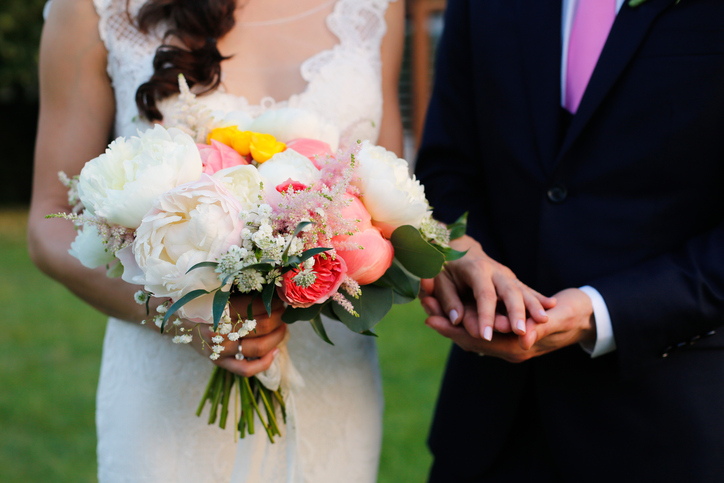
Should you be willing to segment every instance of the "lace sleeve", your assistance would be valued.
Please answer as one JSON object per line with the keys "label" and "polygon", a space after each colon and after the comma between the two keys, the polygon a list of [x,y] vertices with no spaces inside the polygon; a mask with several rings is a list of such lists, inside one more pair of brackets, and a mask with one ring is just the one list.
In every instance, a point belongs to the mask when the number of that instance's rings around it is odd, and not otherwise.
{"label": "lace sleeve", "polygon": [[340,40],[342,44],[354,45],[371,52],[378,52],[382,40],[387,30],[384,18],[387,10],[388,4],[396,0],[339,0],[335,6],[334,12],[329,16],[327,21],[328,27]]}

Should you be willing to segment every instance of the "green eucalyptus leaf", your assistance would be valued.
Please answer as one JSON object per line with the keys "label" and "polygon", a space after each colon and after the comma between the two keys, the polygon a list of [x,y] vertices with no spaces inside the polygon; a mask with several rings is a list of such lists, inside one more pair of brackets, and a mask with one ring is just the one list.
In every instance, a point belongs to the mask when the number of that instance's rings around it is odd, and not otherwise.
{"label": "green eucalyptus leaf", "polygon": [[318,316],[309,321],[310,322],[315,332],[323,340],[331,345],[335,345],[328,337],[321,318],[322,317]]}
{"label": "green eucalyptus leaf", "polygon": [[334,300],[331,304],[334,312],[338,319],[354,332],[359,333],[372,329],[390,310],[393,304],[393,290],[389,287],[382,287],[374,285],[365,285],[361,287],[361,294],[358,300],[343,292],[343,294],[352,304],[358,316],[353,315],[348,312]]}
{"label": "green eucalyptus leaf", "polygon": [[441,270],[446,258],[431,244],[425,240],[417,229],[409,225],[404,225],[397,228],[392,234],[390,240],[394,248],[395,258],[410,272],[414,275],[421,278],[434,278]]}
{"label": "green eucalyptus leaf", "polygon": [[282,321],[288,324],[298,321],[311,320],[319,315],[323,307],[323,304],[316,304],[306,308],[294,308],[290,306],[287,307],[282,315]]}
{"label": "green eucalyptus leaf", "polygon": [[374,337],[378,337],[379,336],[375,333],[369,330],[361,332],[362,335],[370,336]]}
{"label": "green eucalyptus leaf", "polygon": [[218,262],[208,261],[204,261],[206,262],[201,262],[196,264],[190,268],[188,269],[187,274],[192,271],[197,269],[206,267],[210,268],[214,268],[218,267]]}
{"label": "green eucalyptus leaf", "polygon": [[219,289],[214,295],[213,303],[212,307],[213,319],[213,329],[216,333],[221,318],[228,302],[230,294],[230,292],[226,292]]}
{"label": "green eucalyptus leaf", "polygon": [[465,256],[468,251],[469,250],[463,251],[465,252],[455,250],[451,248],[448,248],[445,253],[444,252],[446,262],[457,260]]}
{"label": "green eucalyptus leaf", "polygon": [[375,282],[376,285],[391,287],[396,292],[412,300],[417,297],[420,289],[420,278],[414,275],[404,268],[400,262],[395,257],[391,265],[382,277]]}
{"label": "green eucalyptus leaf", "polygon": [[201,289],[197,289],[188,293],[182,297],[173,304],[169,308],[164,316],[161,328],[161,332],[163,332],[166,323],[182,306],[191,301],[199,297],[210,293],[205,290]]}
{"label": "green eucalyptus leaf", "polygon": [[465,234],[467,226],[468,212],[465,212],[453,223],[447,226],[447,227],[450,232],[450,239],[453,240],[461,237]]}
{"label": "green eucalyptus leaf", "polygon": [[321,314],[329,318],[334,320],[339,321],[339,319],[334,312],[332,308],[332,304],[330,303],[326,303],[322,306],[321,313]]}
{"label": "green eucalyptus leaf", "polygon": [[408,297],[407,295],[401,294],[398,292],[393,290],[393,304],[396,305],[401,305],[409,303],[415,300],[417,298],[415,297]]}

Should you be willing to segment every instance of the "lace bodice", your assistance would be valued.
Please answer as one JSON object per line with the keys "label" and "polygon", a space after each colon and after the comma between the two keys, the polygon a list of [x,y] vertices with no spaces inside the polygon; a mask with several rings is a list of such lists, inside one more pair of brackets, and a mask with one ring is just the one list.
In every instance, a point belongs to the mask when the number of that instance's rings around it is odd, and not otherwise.
{"label": "lace bodice", "polygon": [[[301,75],[307,84],[303,91],[284,100],[265,97],[258,106],[250,104],[245,97],[227,94],[222,89],[201,97],[212,109],[244,111],[256,116],[268,109],[279,107],[297,107],[313,111],[337,125],[342,133],[341,145],[345,145],[358,139],[368,139],[374,142],[378,137],[382,108],[380,45],[386,30],[384,18],[388,0],[338,0],[326,20],[327,28],[339,39],[337,44],[306,59],[300,66]],[[93,0],[100,15],[100,33],[108,51],[108,73],[112,81],[117,103],[115,128],[117,135],[134,135],[137,129],[149,126],[140,118],[135,103],[135,92],[153,73],[152,62],[156,49],[162,44],[163,28],[146,36],[138,31],[131,20],[146,0],[131,0],[126,11],[126,0]]]}
{"label": "lace bodice", "polygon": [[[320,341],[307,322],[289,326],[288,354],[304,383],[294,391],[297,439],[282,438],[270,446],[263,431],[236,443],[231,426],[223,431],[196,417],[194,412],[213,365],[187,346],[179,347],[157,334],[130,323],[111,319],[106,333],[97,402],[99,480],[103,483],[159,481],[200,482],[331,483],[341,481],[368,483],[376,482],[381,436],[382,400],[376,348],[373,338],[352,333],[340,324],[326,320],[327,332],[335,343],[334,348]],[[289,106],[311,110],[331,122],[342,131],[341,145],[360,139],[377,140],[382,112],[380,44],[386,31],[384,18],[388,0],[339,0],[327,4],[326,25],[336,41],[335,45],[322,48],[296,65],[307,87],[286,99],[264,98],[252,104],[245,97],[220,90],[196,98],[214,111],[245,111],[254,118],[266,110]],[[152,76],[152,61],[165,29],[146,35],[139,32],[131,20],[146,0],[93,0],[100,16],[99,31],[108,51],[108,69],[116,99],[115,135],[130,136],[149,125],[138,116],[135,99],[136,88]]]}

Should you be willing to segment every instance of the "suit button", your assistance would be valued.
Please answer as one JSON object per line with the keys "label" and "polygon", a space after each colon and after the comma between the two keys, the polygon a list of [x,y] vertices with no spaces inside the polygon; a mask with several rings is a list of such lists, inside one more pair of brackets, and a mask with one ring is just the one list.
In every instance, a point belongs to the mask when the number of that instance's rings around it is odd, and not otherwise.
{"label": "suit button", "polygon": [[547,192],[547,197],[550,202],[556,204],[562,203],[566,199],[568,194],[567,189],[561,185],[557,185],[550,188]]}

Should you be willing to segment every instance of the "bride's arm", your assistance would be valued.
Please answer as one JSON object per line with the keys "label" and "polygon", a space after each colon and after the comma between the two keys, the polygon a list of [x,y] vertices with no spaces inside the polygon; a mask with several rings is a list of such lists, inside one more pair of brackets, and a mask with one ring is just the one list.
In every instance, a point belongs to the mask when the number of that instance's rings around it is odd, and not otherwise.
{"label": "bride's arm", "polygon": [[404,37],[405,25],[403,0],[398,0],[389,4],[385,18],[387,26],[387,33],[383,39],[381,49],[382,75],[383,112],[380,128],[380,134],[378,140],[379,145],[394,152],[399,156],[403,157],[403,130],[400,112],[398,93],[398,87],[404,47]]}
{"label": "bride's arm", "polygon": [[[54,0],[43,31],[40,49],[40,111],[35,153],[33,189],[28,226],[28,242],[31,258],[42,271],[62,284],[83,300],[107,315],[136,323],[147,318],[145,308],[133,302],[133,294],[139,289],[116,278],[108,278],[103,268],[91,270],[84,267],[67,252],[75,236],[74,224],[64,220],[43,218],[48,214],[69,211],[66,188],[59,182],[57,173],[62,170],[70,176],[78,174],[85,163],[103,152],[107,144],[114,117],[115,102],[111,82],[106,71],[107,53],[98,31],[98,17],[91,0]],[[277,310],[272,318],[258,317],[257,340],[244,343],[244,355],[263,358],[257,361],[237,361],[232,358],[218,359],[230,370],[247,375],[266,369],[273,359],[273,350],[283,336],[284,328]],[[237,344],[223,355],[234,355]],[[151,330],[157,330],[153,324],[145,324]]]}

